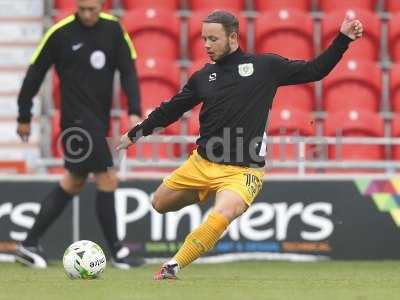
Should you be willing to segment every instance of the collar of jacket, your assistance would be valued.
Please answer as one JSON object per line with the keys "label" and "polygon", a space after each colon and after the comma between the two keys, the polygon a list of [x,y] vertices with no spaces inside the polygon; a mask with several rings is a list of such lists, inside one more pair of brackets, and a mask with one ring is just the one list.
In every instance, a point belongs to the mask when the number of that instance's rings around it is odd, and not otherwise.
{"label": "collar of jacket", "polygon": [[233,63],[238,62],[238,59],[243,55],[243,51],[239,47],[238,49],[231,53],[223,57],[217,61],[216,60],[216,64],[221,65]]}
{"label": "collar of jacket", "polygon": [[87,26],[84,24],[82,22],[79,17],[78,13],[76,11],[75,15],[75,19],[79,25],[81,27],[87,30],[89,30],[96,29],[99,25],[101,21],[101,18],[99,17],[96,23],[92,26]]}

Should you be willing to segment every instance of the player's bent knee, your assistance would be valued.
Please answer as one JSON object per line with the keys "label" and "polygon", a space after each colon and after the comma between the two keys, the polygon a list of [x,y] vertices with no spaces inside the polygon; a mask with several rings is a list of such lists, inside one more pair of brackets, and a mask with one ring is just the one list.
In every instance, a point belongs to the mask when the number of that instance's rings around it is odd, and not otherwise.
{"label": "player's bent knee", "polygon": [[157,193],[154,194],[154,195],[151,203],[153,208],[159,213],[166,213],[168,211],[166,207],[163,203],[162,198],[157,195]]}
{"label": "player's bent knee", "polygon": [[155,210],[160,213],[164,213],[173,211],[177,211],[189,205],[199,202],[198,192],[191,190],[172,190],[163,184],[158,187],[156,191],[153,195],[152,201],[152,205]]}
{"label": "player's bent knee", "polygon": [[152,203],[151,203],[154,210],[158,212],[159,213],[164,213],[164,210],[163,210],[161,205],[158,203],[160,202],[158,202],[153,199]]}
{"label": "player's bent knee", "polygon": [[151,202],[154,209],[155,210],[159,213],[164,213],[176,210],[175,208],[176,196],[175,192],[168,190],[163,187],[159,187],[153,195],[152,201]]}
{"label": "player's bent knee", "polygon": [[159,213],[164,213],[168,211],[166,205],[165,206],[165,201],[168,201],[168,197],[169,197],[167,190],[165,186],[161,185],[162,186],[159,186],[153,195],[152,199],[151,200],[152,207]]}

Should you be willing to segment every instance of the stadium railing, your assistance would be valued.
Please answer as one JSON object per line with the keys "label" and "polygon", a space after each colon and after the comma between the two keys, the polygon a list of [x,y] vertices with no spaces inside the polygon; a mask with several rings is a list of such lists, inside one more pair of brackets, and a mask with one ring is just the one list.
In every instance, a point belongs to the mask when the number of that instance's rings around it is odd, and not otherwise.
{"label": "stadium railing", "polygon": [[[275,136],[266,138],[267,148],[268,152],[270,145],[278,145],[283,143],[285,145],[297,145],[298,149],[298,158],[290,160],[285,160],[284,156],[280,159],[270,159],[268,153],[266,156],[266,173],[274,173],[274,169],[284,174],[286,169],[291,175],[306,176],[312,174],[316,174],[320,175],[344,172],[349,173],[369,173],[373,174],[380,173],[393,174],[400,171],[400,162],[391,159],[387,160],[342,160],[339,155],[334,159],[328,159],[322,156],[310,159],[305,158],[306,149],[308,145],[322,145],[323,147],[347,145],[378,145],[384,147],[385,151],[391,153],[391,146],[400,146],[400,138],[381,138],[359,137],[334,137],[316,136],[312,137],[292,136]],[[177,158],[163,159],[154,158],[150,159],[144,159],[140,158],[140,152],[135,159],[127,158],[125,152],[114,152],[116,165],[120,173],[128,177],[134,173],[136,173],[138,168],[146,168],[147,171],[155,170],[156,173],[169,172],[171,168],[179,167],[186,160],[187,154]],[[172,144],[180,144],[184,146],[195,143],[197,136],[170,136],[154,135],[142,139],[138,144],[143,143]],[[45,173],[46,168],[58,166],[62,165],[63,159],[47,158],[36,158],[28,162],[29,166]],[[328,153],[326,149],[319,154]]]}

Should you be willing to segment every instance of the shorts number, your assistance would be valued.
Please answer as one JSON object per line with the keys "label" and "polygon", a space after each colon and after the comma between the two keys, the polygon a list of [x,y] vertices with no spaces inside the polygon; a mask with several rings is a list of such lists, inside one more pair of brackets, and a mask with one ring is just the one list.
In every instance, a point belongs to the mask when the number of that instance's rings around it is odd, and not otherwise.
{"label": "shorts number", "polygon": [[261,188],[261,180],[256,176],[252,174],[244,174],[246,179],[246,186],[248,190],[252,197],[253,197],[257,195]]}

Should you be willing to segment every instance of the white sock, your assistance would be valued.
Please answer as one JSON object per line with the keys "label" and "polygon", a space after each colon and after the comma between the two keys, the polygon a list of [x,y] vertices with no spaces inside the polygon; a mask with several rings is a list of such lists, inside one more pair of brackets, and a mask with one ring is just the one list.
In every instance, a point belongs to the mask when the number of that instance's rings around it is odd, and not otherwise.
{"label": "white sock", "polygon": [[166,265],[177,265],[174,267],[174,271],[176,275],[180,269],[180,267],[177,261],[173,258],[167,262]]}

